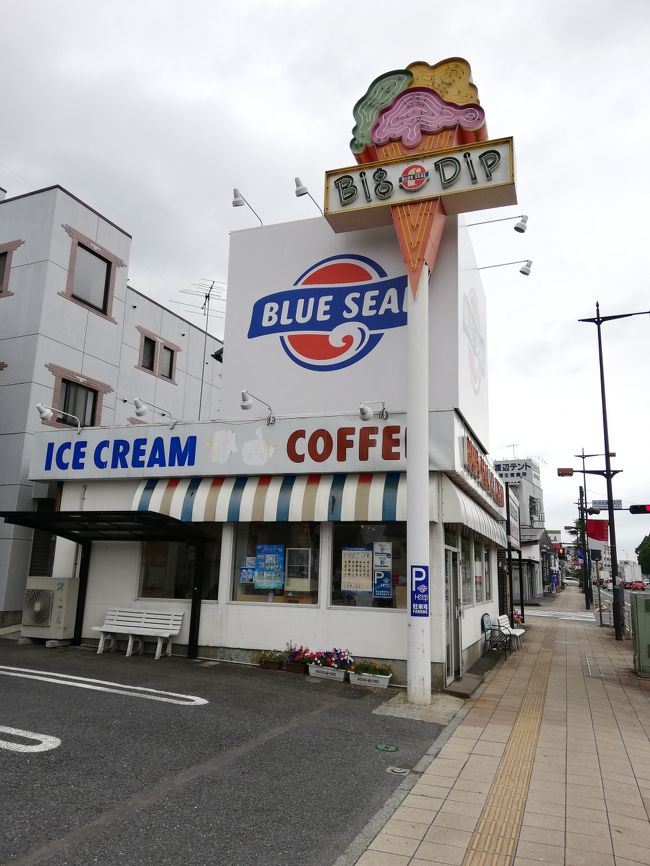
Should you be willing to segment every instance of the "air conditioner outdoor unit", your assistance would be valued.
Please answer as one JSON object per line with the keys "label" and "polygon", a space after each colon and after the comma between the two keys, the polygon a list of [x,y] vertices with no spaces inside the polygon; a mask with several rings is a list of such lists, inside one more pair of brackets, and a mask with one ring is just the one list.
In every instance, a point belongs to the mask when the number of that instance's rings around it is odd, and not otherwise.
{"label": "air conditioner outdoor unit", "polygon": [[650,676],[650,599],[643,592],[632,592],[630,594],[632,631],[635,671],[642,676]]}
{"label": "air conditioner outdoor unit", "polygon": [[24,599],[21,635],[27,637],[61,640],[73,637],[79,581],[74,578],[30,577],[27,581]]}

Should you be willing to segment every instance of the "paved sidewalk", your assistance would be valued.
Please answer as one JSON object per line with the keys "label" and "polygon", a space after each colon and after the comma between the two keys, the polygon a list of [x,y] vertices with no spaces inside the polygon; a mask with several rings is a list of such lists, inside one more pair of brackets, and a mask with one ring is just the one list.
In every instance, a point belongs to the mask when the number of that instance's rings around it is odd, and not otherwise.
{"label": "paved sidewalk", "polygon": [[424,866],[435,862],[449,866],[534,866],[541,862],[563,866],[650,866],[650,681],[637,678],[632,669],[631,641],[615,642],[611,630],[583,620],[584,602],[577,588],[568,588],[535,616],[531,608],[523,649],[510,655],[470,705],[469,713],[358,861],[359,866]]}

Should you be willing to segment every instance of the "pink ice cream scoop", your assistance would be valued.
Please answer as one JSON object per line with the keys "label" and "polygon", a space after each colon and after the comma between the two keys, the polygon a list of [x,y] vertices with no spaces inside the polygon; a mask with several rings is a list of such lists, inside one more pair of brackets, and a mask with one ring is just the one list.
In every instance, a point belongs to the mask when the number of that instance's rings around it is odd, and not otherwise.
{"label": "pink ice cream scoop", "polygon": [[475,131],[485,124],[485,112],[478,104],[460,106],[445,101],[429,88],[419,88],[415,87],[404,91],[397,96],[391,105],[380,111],[377,122],[371,132],[372,141],[379,146],[392,140],[401,139],[404,147],[415,148],[420,144],[423,132],[434,133],[457,125],[468,131]]}

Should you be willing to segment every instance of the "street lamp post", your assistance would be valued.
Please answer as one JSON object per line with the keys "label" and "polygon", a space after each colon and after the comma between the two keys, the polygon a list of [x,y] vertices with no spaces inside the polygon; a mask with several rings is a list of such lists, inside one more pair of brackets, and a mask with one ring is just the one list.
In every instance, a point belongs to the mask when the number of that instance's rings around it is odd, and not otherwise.
{"label": "street lamp post", "polygon": [[642,315],[650,315],[650,310],[632,313],[604,316],[600,316],[599,303],[596,302],[596,317],[582,319],[578,322],[587,322],[595,324],[597,328],[601,395],[603,426],[605,461],[606,466],[605,475],[607,487],[608,515],[610,548],[612,560],[611,571],[612,577],[613,611],[615,634],[616,640],[623,640],[624,587],[618,579],[618,572],[612,484],[612,474],[610,462],[610,453],[606,403],[601,327],[603,322]]}

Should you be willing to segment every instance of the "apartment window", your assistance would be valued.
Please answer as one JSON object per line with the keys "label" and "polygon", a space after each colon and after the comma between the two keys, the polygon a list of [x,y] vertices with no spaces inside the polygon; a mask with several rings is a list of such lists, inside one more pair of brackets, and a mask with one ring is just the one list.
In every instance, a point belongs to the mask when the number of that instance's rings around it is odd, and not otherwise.
{"label": "apartment window", "polygon": [[13,294],[8,288],[12,256],[13,252],[25,242],[21,240],[17,240],[9,243],[0,243],[0,296],[9,296]]}
{"label": "apartment window", "polygon": [[149,337],[144,337],[142,349],[142,359],[141,363],[142,367],[153,372],[155,370],[156,350],[156,341]]}
{"label": "apartment window", "polygon": [[72,241],[68,269],[68,276],[65,291],[59,293],[64,297],[114,322],[112,315],[112,307],[117,269],[127,265],[112,252],[67,224],[62,226]]}
{"label": "apartment window", "polygon": [[[80,420],[82,427],[93,426],[95,422],[97,391],[67,380],[63,379],[61,383],[61,409],[70,415],[76,416]],[[57,420],[66,425],[76,426],[74,420],[66,416],[59,416]]]}
{"label": "apartment window", "polygon": [[174,363],[174,350],[166,346],[162,346],[160,364],[160,375],[165,378],[169,379],[173,379]]}
{"label": "apartment window", "polygon": [[110,263],[105,259],[80,244],[77,248],[76,260],[74,269],[72,293],[73,297],[105,313],[110,274]]}
{"label": "apartment window", "polygon": [[140,335],[140,344],[138,368],[156,376],[173,382],[175,378],[178,352],[181,351],[180,347],[170,341],[155,334],[138,325],[137,330]]}

